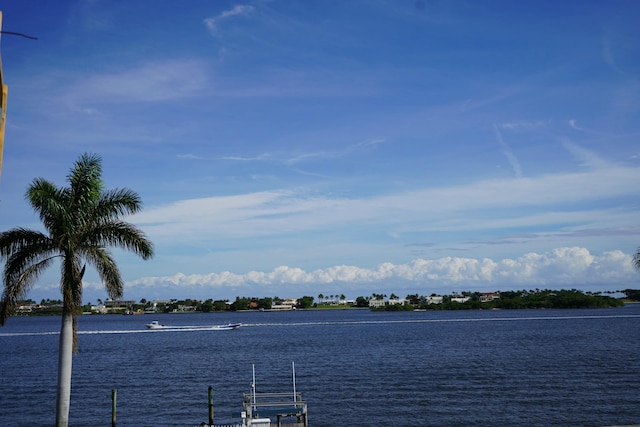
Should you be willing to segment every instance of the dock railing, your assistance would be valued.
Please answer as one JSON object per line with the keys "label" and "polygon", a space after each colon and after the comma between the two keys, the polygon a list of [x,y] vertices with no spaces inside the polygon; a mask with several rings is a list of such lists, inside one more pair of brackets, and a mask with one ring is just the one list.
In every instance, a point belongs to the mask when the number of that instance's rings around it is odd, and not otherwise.
{"label": "dock railing", "polygon": [[302,400],[301,393],[244,393],[243,408],[246,418],[251,419],[262,417],[277,417],[277,425],[279,426],[282,418],[297,417],[297,425],[308,427],[307,414],[307,403]]}

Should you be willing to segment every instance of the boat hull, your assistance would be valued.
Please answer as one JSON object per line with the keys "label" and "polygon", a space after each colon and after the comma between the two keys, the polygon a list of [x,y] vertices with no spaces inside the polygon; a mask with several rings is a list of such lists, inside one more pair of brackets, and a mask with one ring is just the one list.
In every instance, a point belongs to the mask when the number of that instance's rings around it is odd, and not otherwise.
{"label": "boat hull", "polygon": [[151,330],[231,330],[238,329],[242,325],[238,323],[221,325],[201,326],[177,326],[163,325],[156,321],[152,322],[144,325]]}

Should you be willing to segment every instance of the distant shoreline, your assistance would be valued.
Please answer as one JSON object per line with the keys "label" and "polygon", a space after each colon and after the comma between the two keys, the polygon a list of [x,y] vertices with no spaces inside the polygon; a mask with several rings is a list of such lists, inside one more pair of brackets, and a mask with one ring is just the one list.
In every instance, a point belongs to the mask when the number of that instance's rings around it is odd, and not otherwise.
{"label": "distant shoreline", "polygon": [[[485,308],[451,309],[444,308],[436,309],[424,309],[398,310],[398,312],[411,312],[416,311],[420,312],[431,311],[479,311],[502,310],[508,311],[523,310],[546,310],[550,309],[565,310],[588,309],[617,308],[629,305],[640,304],[640,301],[622,301],[622,304],[618,306],[598,307],[566,307],[548,308],[544,307],[502,308]],[[367,307],[356,307],[349,306],[345,307],[315,307],[293,310],[272,310],[268,309],[262,310],[239,310],[217,311],[208,312],[207,314],[219,315],[233,313],[286,313],[300,311],[309,312],[316,311],[365,310],[373,312],[388,312],[388,310],[380,309],[374,309]],[[61,316],[60,312],[43,310],[42,312],[32,313],[14,313],[10,317],[33,317],[56,316]],[[181,312],[169,312],[165,313],[159,312],[156,313],[146,312],[135,313],[131,315],[144,315],[148,316],[162,314],[176,315],[205,314],[205,312],[199,311],[185,311]],[[102,313],[82,312],[81,316],[121,316],[126,314],[120,313]]]}

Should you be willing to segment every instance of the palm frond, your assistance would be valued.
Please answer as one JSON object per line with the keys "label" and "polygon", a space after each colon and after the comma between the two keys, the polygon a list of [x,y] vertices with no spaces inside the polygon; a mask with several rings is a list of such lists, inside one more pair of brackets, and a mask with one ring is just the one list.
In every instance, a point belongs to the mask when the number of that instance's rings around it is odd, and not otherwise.
{"label": "palm frond", "polygon": [[97,270],[110,298],[114,299],[118,299],[122,297],[123,293],[124,284],[122,280],[120,272],[115,261],[107,249],[94,246],[89,248],[84,254],[85,257],[90,264]]}
{"label": "palm frond", "polygon": [[0,323],[3,324],[6,319],[12,312],[18,300],[23,299],[31,286],[39,276],[50,264],[56,253],[55,249],[50,238],[40,232],[19,228],[0,233],[0,258],[6,259],[3,271],[4,290],[0,310]]}
{"label": "palm frond", "polygon": [[19,227],[0,233],[0,259],[7,258],[16,252],[24,249],[30,247],[35,251],[51,246],[52,240],[46,235],[40,232]]}
{"label": "palm frond", "polygon": [[65,223],[69,222],[68,201],[64,190],[57,187],[52,183],[43,179],[39,178],[34,180],[24,195],[40,218],[44,226],[50,233],[55,234],[61,223]]}
{"label": "palm frond", "polygon": [[105,191],[95,207],[96,216],[98,216],[106,220],[116,219],[126,215],[137,213],[141,210],[142,204],[140,196],[131,190],[127,189],[115,189]]}
{"label": "palm frond", "polygon": [[4,325],[5,321],[13,311],[18,300],[23,299],[30,288],[39,275],[49,264],[51,259],[47,257],[51,249],[51,240],[42,233],[22,228],[15,228],[10,230],[0,233],[0,259],[6,259],[3,274],[4,289],[2,299],[0,303],[0,325]]}
{"label": "palm frond", "polygon": [[[25,269],[20,269],[20,274],[12,270],[12,264],[10,260],[5,267],[4,276],[4,280],[5,286],[2,298],[0,302],[0,325],[4,325],[7,318],[13,313],[18,301],[24,299],[31,286],[37,279],[42,272],[48,268],[53,260],[53,257],[48,257],[31,264]],[[23,262],[18,263],[23,265]]]}
{"label": "palm frond", "polygon": [[57,251],[49,247],[45,247],[41,250],[34,250],[34,247],[28,247],[15,252],[8,258],[3,271],[3,279],[5,282],[6,286],[11,286],[10,284],[14,282],[24,280],[23,278],[24,274],[31,275],[35,274],[39,276],[39,272],[34,272],[30,271],[34,266],[38,266],[42,263],[53,259],[58,256]]}
{"label": "palm frond", "polygon": [[99,224],[91,230],[88,230],[86,235],[81,239],[87,244],[86,247],[95,246],[115,246],[132,252],[144,259],[150,259],[153,255],[154,251],[152,242],[146,238],[146,234],[133,225],[122,221],[115,221],[102,224]]}
{"label": "palm frond", "polygon": [[101,157],[96,154],[85,153],[76,161],[73,168],[67,178],[70,185],[70,189],[76,200],[82,204],[82,200],[95,200],[102,190],[103,186],[101,175],[102,175]]}

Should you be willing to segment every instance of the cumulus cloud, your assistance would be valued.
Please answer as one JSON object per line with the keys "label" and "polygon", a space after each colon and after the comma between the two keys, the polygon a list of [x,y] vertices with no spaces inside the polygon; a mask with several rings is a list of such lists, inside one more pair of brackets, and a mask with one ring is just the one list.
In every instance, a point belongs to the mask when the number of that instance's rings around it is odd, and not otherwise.
{"label": "cumulus cloud", "polygon": [[532,252],[513,259],[507,258],[498,260],[457,257],[445,257],[438,259],[417,259],[405,264],[383,263],[371,269],[349,265],[341,265],[310,271],[295,267],[280,266],[268,272],[252,271],[242,274],[228,272],[186,275],[181,273],[171,276],[142,278],[125,284],[128,291],[135,290],[142,294],[155,288],[170,289],[176,297],[205,292],[240,295],[263,290],[293,294],[307,290],[322,291],[333,285],[342,289],[367,289],[393,292],[395,287],[422,289],[426,294],[431,289],[449,287],[458,289],[465,288],[493,290],[508,290],[538,287],[583,289],[597,287],[602,290],[615,286],[632,283],[637,274],[632,265],[632,257],[620,251],[609,251],[597,256],[580,247],[564,247],[541,253]]}

